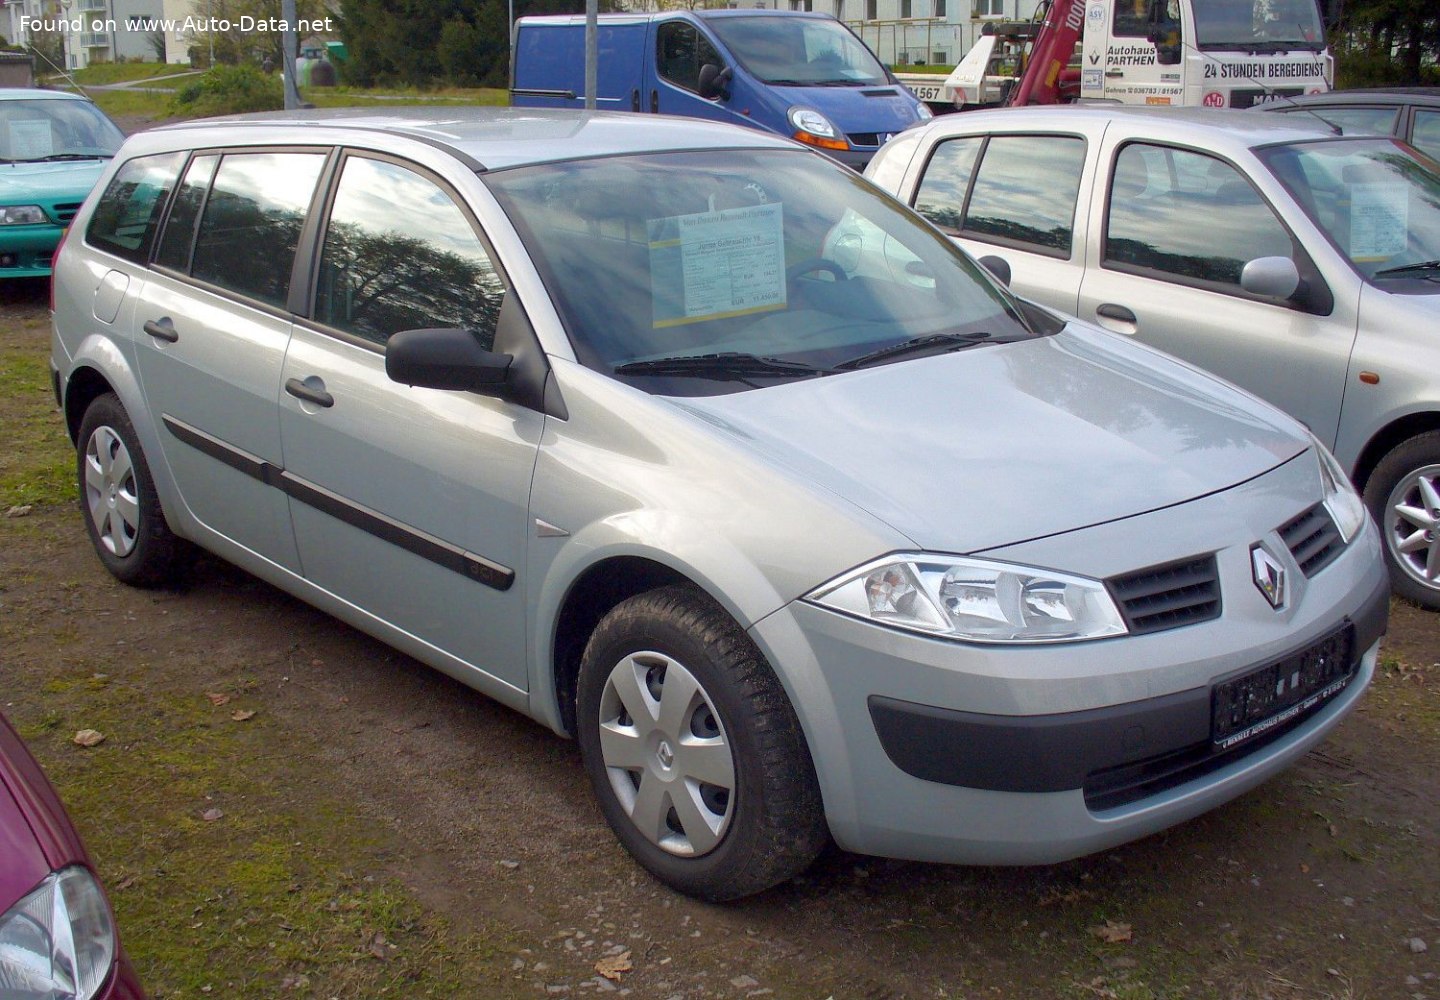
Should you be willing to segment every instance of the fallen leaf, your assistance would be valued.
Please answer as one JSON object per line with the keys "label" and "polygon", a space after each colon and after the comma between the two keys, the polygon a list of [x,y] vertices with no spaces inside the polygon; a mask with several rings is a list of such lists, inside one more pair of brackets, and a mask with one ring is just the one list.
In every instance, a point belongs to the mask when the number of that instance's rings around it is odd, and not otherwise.
{"label": "fallen leaf", "polygon": [[231,719],[238,722],[247,721],[255,716],[256,712],[253,710],[246,710],[238,709],[232,712]]}
{"label": "fallen leaf", "polygon": [[225,815],[221,809],[212,807],[204,812],[201,817],[205,822],[212,822],[221,818]]}
{"label": "fallen leaf", "polygon": [[595,971],[607,979],[614,981],[620,981],[622,974],[633,970],[633,964],[631,958],[631,951],[627,950],[618,955],[599,959],[594,966]]}
{"label": "fallen leaf", "polygon": [[83,747],[88,748],[96,746],[105,740],[105,735],[93,729],[82,729],[77,732],[73,738],[73,742],[77,745]]}
{"label": "fallen leaf", "polygon": [[232,696],[226,693],[207,692],[206,697],[214,706],[222,706],[226,704],[230,701]]}
{"label": "fallen leaf", "polygon": [[387,961],[395,947],[387,942],[383,932],[376,932],[368,946],[369,953],[374,957],[383,961]]}
{"label": "fallen leaf", "polygon": [[23,505],[13,506],[8,509],[5,516],[9,518],[18,518],[28,516],[31,512],[34,505]]}
{"label": "fallen leaf", "polygon": [[1121,943],[1130,941],[1133,937],[1132,925],[1125,923],[1120,923],[1108,920],[1104,924],[1090,927],[1089,933],[1107,943]]}

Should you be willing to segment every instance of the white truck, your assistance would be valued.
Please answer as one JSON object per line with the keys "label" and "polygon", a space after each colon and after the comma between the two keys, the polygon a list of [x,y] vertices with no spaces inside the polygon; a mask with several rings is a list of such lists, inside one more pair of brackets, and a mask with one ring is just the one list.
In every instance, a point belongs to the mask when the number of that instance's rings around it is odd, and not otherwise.
{"label": "white truck", "polygon": [[938,111],[1007,104],[1059,103],[1078,98],[1137,104],[1247,108],[1272,100],[1329,90],[1333,82],[1334,60],[1325,43],[1317,0],[1053,0],[1042,5],[1032,22],[993,22],[948,77],[900,73],[898,78]]}

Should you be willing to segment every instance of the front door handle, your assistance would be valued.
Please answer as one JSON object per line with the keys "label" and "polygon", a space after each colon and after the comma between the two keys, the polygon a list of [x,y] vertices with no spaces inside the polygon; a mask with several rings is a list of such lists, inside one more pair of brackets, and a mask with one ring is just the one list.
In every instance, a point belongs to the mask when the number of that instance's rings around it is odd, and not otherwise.
{"label": "front door handle", "polygon": [[632,111],[638,113],[641,109],[641,94],[639,88],[633,88],[631,96]]}
{"label": "front door handle", "polygon": [[178,342],[179,337],[178,333],[174,328],[171,318],[165,317],[157,321],[146,321],[143,325],[143,330],[148,335],[172,343]]}
{"label": "front door handle", "polygon": [[659,111],[658,89],[652,89],[650,93],[650,113],[658,113]]}
{"label": "front door handle", "polygon": [[294,378],[288,379],[285,384],[285,392],[297,398],[327,408],[334,405],[334,397],[325,390],[322,382],[317,376],[311,376],[304,381]]}
{"label": "front door handle", "polygon": [[1137,332],[1138,322],[1136,315],[1132,310],[1125,306],[1111,303],[1104,303],[1096,307],[1097,321],[1106,329],[1132,337]]}

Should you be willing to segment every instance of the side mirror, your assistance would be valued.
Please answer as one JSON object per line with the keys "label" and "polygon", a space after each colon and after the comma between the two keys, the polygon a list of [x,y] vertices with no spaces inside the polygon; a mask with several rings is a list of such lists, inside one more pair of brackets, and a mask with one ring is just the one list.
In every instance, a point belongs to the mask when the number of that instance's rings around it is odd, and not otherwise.
{"label": "side mirror", "polygon": [[989,255],[979,258],[978,263],[995,277],[1000,283],[1008,288],[1012,279],[1012,273],[1008,261],[1001,257],[994,255]]}
{"label": "side mirror", "polygon": [[1253,259],[1246,263],[1242,269],[1240,282],[1242,289],[1252,294],[1288,300],[1293,298],[1301,288],[1301,277],[1293,259],[1282,256],[1272,256]]}
{"label": "side mirror", "polygon": [[498,396],[506,385],[513,356],[509,354],[497,354],[483,349],[472,332],[464,329],[431,328],[402,331],[391,336],[386,343],[386,373],[391,380],[407,385],[446,390],[474,391],[487,395]]}
{"label": "side mirror", "polygon": [[699,69],[698,84],[698,92],[701,97],[708,100],[717,98],[728,99],[729,95],[727,87],[733,76],[733,70],[729,67],[722,68],[712,63],[706,63]]}

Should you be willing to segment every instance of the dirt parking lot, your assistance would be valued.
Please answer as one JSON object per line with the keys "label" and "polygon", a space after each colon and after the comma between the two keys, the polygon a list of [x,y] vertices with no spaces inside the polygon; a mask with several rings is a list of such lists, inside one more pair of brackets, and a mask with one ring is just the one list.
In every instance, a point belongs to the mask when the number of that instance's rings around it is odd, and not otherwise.
{"label": "dirt parking lot", "polygon": [[[922,866],[829,852],[804,879],[735,905],[703,906],[658,886],[628,860],[595,809],[573,745],[232,568],[203,559],[184,590],[143,592],[115,584],[92,555],[66,479],[63,433],[45,384],[45,286],[0,287],[0,479],[11,515],[0,519],[0,706],[25,735],[67,799],[110,888],[123,937],[155,997],[563,996],[854,998],[1440,998],[1440,617],[1396,604],[1379,678],[1359,711],[1327,743],[1286,774],[1225,808],[1140,843],[1068,864],[1024,870]],[[103,744],[83,750],[71,738],[84,727],[105,733]]]}

